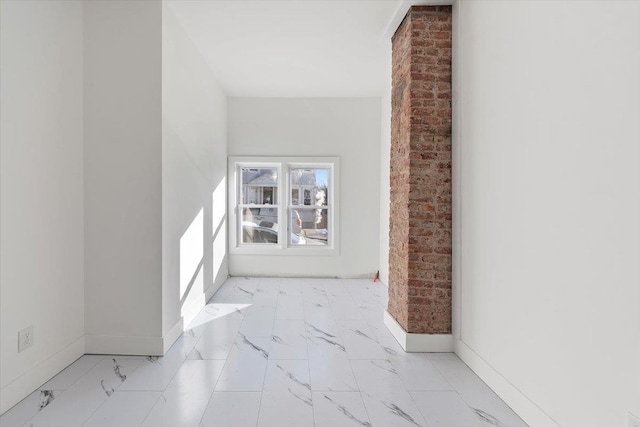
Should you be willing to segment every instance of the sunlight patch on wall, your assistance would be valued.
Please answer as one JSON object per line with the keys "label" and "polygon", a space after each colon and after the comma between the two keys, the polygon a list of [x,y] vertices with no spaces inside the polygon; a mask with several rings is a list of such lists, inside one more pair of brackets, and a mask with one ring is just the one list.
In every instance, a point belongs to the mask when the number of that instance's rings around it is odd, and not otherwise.
{"label": "sunlight patch on wall", "polygon": [[183,299],[191,281],[196,273],[203,259],[203,250],[204,246],[203,241],[203,216],[203,209],[200,210],[183,235],[180,239],[180,299]]}
{"label": "sunlight patch on wall", "polygon": [[220,182],[212,194],[212,230],[215,232],[218,228],[220,224],[224,219],[226,210],[226,177],[222,177]]}
{"label": "sunlight patch on wall", "polygon": [[212,245],[213,263],[213,280],[215,284],[217,278],[226,257],[226,177],[222,177],[220,182],[212,194],[212,219],[213,241]]}
{"label": "sunlight patch on wall", "polygon": [[213,245],[213,277],[214,283],[217,278],[224,261],[226,254],[226,222],[224,218],[222,223],[217,234],[214,238]]}

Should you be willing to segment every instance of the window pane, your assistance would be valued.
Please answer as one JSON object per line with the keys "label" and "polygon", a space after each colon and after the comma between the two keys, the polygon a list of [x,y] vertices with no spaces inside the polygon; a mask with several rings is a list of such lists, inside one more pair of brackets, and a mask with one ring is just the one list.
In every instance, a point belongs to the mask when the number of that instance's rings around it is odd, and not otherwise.
{"label": "window pane", "polygon": [[329,208],[325,207],[323,208],[299,208],[291,209],[291,214],[289,218],[289,230],[292,232],[290,237],[292,246],[307,245],[324,246],[328,245],[329,226],[328,222]]}
{"label": "window pane", "polygon": [[268,243],[274,244],[278,243],[278,212],[277,208],[244,208],[242,214],[242,244],[248,244],[257,243],[261,244]]}
{"label": "window pane", "polygon": [[277,194],[278,182],[277,169],[273,168],[241,168],[242,182],[240,201],[241,204],[277,204]]}
{"label": "window pane", "polygon": [[[321,206],[327,206],[328,196],[328,182],[330,169],[326,168],[290,168],[291,182],[291,205]],[[302,200],[299,199],[302,194]]]}

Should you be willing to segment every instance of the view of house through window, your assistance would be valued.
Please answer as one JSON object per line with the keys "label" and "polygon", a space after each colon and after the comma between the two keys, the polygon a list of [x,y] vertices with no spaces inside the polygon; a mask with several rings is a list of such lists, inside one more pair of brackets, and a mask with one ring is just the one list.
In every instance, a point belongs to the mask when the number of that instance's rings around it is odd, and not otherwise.
{"label": "view of house through window", "polygon": [[324,247],[331,245],[332,206],[331,201],[333,180],[332,165],[322,164],[314,164],[262,163],[253,162],[249,164],[237,164],[236,201],[238,227],[237,244],[244,246],[305,247],[309,246]]}
{"label": "view of house through window", "polygon": [[242,179],[241,183],[240,206],[242,214],[241,243],[265,243],[278,244],[278,231],[277,227],[278,219],[278,168],[248,168],[244,167],[240,169]]}
{"label": "view of house through window", "polygon": [[[296,235],[304,239],[304,244],[327,245],[329,211],[328,200],[328,179],[330,170],[326,168],[291,168],[289,171],[291,196],[289,200],[289,210],[293,213],[290,217],[290,230]],[[296,242],[292,239],[291,245],[303,244]]]}

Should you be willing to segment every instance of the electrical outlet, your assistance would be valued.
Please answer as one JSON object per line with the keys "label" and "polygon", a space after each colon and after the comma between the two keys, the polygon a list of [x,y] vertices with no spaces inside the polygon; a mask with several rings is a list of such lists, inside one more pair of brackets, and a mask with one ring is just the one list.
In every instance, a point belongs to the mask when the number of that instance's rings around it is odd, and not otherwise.
{"label": "electrical outlet", "polygon": [[629,412],[628,415],[628,427],[640,427],[640,418],[636,416]]}
{"label": "electrical outlet", "polygon": [[32,325],[20,331],[19,330],[18,345],[18,352],[21,352],[32,346],[33,346],[34,338],[33,325]]}

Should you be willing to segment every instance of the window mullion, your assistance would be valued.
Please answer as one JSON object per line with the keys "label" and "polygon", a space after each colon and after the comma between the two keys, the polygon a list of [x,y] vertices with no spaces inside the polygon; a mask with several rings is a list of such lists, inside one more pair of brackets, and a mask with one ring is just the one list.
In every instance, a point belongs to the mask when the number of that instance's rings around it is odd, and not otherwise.
{"label": "window mullion", "polygon": [[287,234],[288,230],[286,219],[287,209],[287,196],[286,196],[288,189],[289,173],[288,168],[285,163],[280,163],[279,168],[279,177],[280,181],[278,187],[279,224],[278,231],[279,235],[278,237],[281,248],[286,249],[288,246]]}

